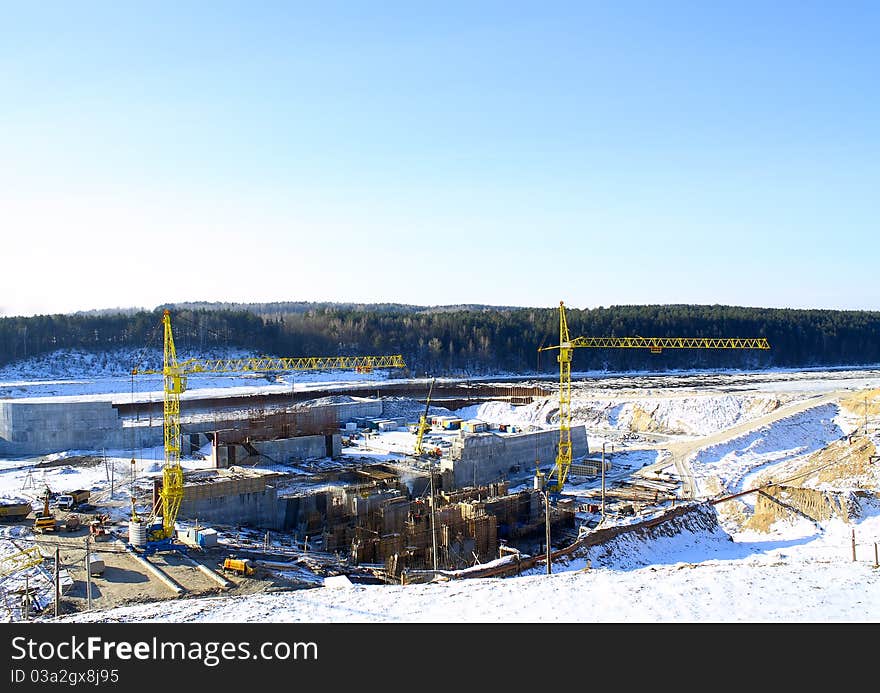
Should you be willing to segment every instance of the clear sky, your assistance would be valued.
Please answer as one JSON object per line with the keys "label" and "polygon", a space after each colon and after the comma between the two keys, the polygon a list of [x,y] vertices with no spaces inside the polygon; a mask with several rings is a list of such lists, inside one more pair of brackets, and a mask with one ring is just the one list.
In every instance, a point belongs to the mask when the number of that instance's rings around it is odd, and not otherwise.
{"label": "clear sky", "polygon": [[400,302],[427,305],[466,303],[580,308],[637,303],[718,303],[751,306],[880,309],[878,218],[880,203],[880,3],[874,2],[240,2],[0,2],[0,315],[23,315],[196,300]]}

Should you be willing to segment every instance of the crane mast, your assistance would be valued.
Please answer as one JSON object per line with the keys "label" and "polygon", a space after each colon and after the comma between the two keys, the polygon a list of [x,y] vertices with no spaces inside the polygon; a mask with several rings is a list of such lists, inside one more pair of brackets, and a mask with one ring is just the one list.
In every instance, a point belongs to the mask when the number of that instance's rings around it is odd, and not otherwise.
{"label": "crane mast", "polygon": [[186,376],[182,371],[177,361],[169,310],[163,312],[164,340],[163,378],[164,382],[163,416],[164,430],[164,454],[163,479],[160,494],[163,524],[161,530],[155,530],[150,538],[154,541],[169,540],[174,536],[176,519],[183,496],[183,472],[180,463],[180,395],[186,388]]}
{"label": "crane mast", "polygon": [[555,476],[555,481],[547,488],[557,493],[561,491],[570,470],[572,459],[571,426],[571,368],[573,348],[647,348],[652,353],[661,353],[664,348],[745,349],[770,350],[769,342],[764,338],[697,338],[665,337],[584,337],[570,338],[564,304],[561,300],[559,306],[559,344],[539,348],[538,352],[555,349],[560,350],[557,359],[560,367],[559,386],[559,409],[560,431],[555,465],[551,477]]}
{"label": "crane mast", "polygon": [[[195,373],[226,373],[346,369],[367,373],[376,368],[404,368],[406,365],[401,355],[377,356],[299,357],[265,357],[234,359],[190,359],[182,362],[178,361],[172,332],[170,310],[163,311],[164,338],[162,371],[133,368],[132,374],[161,374],[163,378],[163,406],[164,460],[160,498],[162,525],[155,525],[159,508],[153,508],[149,520],[148,548],[150,552],[163,548],[173,548],[171,543],[175,535],[175,525],[184,494],[184,478],[180,462],[181,452],[180,395],[187,390],[187,375]],[[137,518],[132,499],[132,520]]]}

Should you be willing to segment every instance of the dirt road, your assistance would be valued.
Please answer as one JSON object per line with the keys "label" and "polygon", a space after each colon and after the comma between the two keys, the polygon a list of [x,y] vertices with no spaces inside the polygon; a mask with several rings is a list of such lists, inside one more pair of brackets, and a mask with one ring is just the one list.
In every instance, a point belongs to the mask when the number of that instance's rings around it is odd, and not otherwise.
{"label": "dirt road", "polygon": [[[663,443],[647,447],[651,449],[666,450],[672,454],[672,460],[682,484],[680,493],[682,498],[695,500],[697,496],[693,472],[689,463],[690,457],[701,449],[728,441],[745,435],[762,427],[801,412],[839,400],[853,393],[849,390],[839,390],[818,395],[782,406],[768,414],[707,436],[693,440]],[[657,472],[670,465],[669,459],[643,467],[635,475],[646,476],[645,472]]]}

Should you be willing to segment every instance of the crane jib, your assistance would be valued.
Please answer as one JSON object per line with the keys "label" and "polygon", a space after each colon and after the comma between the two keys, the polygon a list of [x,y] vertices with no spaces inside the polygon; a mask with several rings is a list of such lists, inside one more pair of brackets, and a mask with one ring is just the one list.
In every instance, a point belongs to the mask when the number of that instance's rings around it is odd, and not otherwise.
{"label": "crane jib", "polygon": [[[369,373],[376,369],[407,367],[401,355],[373,356],[283,357],[258,357],[234,359],[192,359],[178,361],[171,327],[170,311],[163,312],[164,338],[164,361],[162,370],[132,368],[131,375],[161,374],[163,378],[164,401],[163,418],[165,460],[161,487],[159,491],[161,503],[153,506],[149,519],[147,550],[174,550],[175,523],[183,497],[184,479],[180,459],[180,395],[187,389],[187,376],[199,373],[252,373],[280,371],[327,370],[349,369],[362,373]],[[160,511],[162,515],[161,525],[154,525]],[[132,499],[132,521],[137,518]]]}
{"label": "crane jib", "polygon": [[570,469],[572,461],[571,422],[571,365],[574,348],[615,348],[648,349],[651,353],[659,354],[665,349],[748,349],[769,350],[770,346],[767,338],[707,338],[685,337],[584,337],[570,338],[564,304],[561,300],[559,306],[559,345],[539,347],[538,352],[553,349],[559,349],[558,361],[560,366],[559,391],[559,439],[553,475],[557,478],[549,488],[558,493],[562,489]]}
{"label": "crane jib", "polygon": [[766,338],[697,338],[663,337],[579,337],[570,341],[570,347],[605,348],[646,348],[651,350],[668,348],[672,349],[685,348],[731,349],[754,349],[767,350],[771,348]]}

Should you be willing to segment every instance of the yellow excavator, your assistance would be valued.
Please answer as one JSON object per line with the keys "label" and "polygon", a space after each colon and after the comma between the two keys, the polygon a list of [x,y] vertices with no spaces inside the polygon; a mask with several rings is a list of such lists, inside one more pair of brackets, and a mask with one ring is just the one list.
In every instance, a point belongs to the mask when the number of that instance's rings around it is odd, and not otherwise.
{"label": "yellow excavator", "polygon": [[44,505],[42,511],[35,514],[34,527],[34,531],[40,533],[49,532],[53,532],[57,530],[58,526],[57,520],[54,514],[50,512],[49,505],[50,493],[48,487],[43,496]]}

